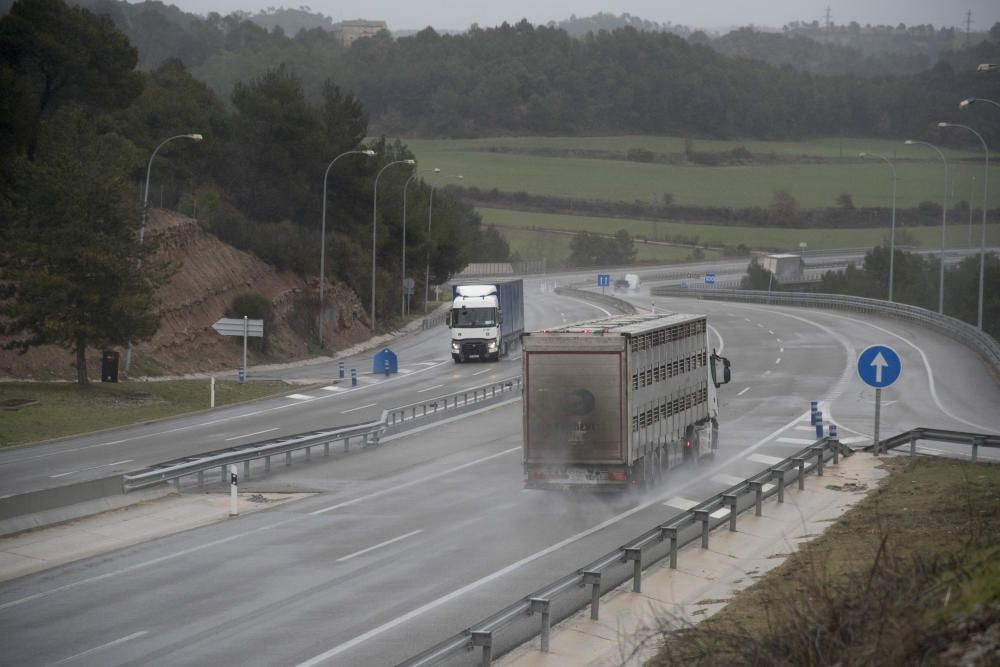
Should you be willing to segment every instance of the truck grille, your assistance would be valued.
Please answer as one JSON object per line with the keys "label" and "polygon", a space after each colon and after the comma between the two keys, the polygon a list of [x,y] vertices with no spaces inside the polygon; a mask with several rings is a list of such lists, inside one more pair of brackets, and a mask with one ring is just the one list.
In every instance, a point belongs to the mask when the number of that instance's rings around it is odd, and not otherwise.
{"label": "truck grille", "polygon": [[463,342],[460,349],[465,356],[473,356],[484,357],[486,354],[486,344],[483,342]]}

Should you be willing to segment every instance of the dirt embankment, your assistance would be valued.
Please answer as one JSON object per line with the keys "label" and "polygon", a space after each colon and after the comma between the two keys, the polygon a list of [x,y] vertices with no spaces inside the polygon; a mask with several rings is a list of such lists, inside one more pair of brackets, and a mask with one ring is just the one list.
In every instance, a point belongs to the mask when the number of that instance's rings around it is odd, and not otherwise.
{"label": "dirt embankment", "polygon": [[[321,354],[315,345],[318,285],[315,278],[308,281],[293,273],[280,271],[252,255],[239,250],[204,232],[195,221],[172,211],[152,209],[147,224],[147,233],[160,239],[157,258],[167,261],[175,270],[169,281],[158,290],[162,318],[159,330],[151,340],[134,345],[131,375],[172,375],[237,369],[241,362],[242,342],[239,337],[223,337],[210,326],[224,315],[236,296],[259,293],[273,304],[275,324],[269,330],[268,353],[249,352],[249,365],[291,361]],[[367,314],[356,295],[341,283],[328,283],[326,291],[327,310],[334,308],[338,315],[336,323],[327,322],[325,355],[370,338]],[[0,351],[0,377],[43,380],[75,378],[74,356],[69,349],[48,345],[32,349],[22,356],[12,351]],[[97,380],[100,372],[100,350],[87,350],[91,378]],[[125,350],[120,351],[120,369],[124,370]]]}

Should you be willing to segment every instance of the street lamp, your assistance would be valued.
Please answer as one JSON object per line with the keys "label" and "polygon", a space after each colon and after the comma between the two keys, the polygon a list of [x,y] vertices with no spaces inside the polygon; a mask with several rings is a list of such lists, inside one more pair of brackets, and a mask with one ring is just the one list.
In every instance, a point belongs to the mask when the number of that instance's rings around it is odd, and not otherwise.
{"label": "street lamp", "polygon": [[985,249],[986,224],[988,197],[989,151],[986,142],[980,134],[968,126],[955,123],[939,122],[937,126],[941,128],[952,127],[964,128],[974,134],[980,141],[984,149],[985,154],[983,188],[983,212],[982,219],[981,252],[978,303],[977,328],[982,330],[984,287]]}
{"label": "street lamp", "polygon": [[966,110],[975,103],[980,102],[984,102],[995,106],[1000,108],[1000,103],[996,102],[996,101],[984,98],[968,98],[961,101],[959,105],[959,110]]}
{"label": "street lamp", "polygon": [[[422,174],[432,173],[437,174],[441,172],[440,168],[434,168],[421,171],[415,171],[407,180],[404,185],[403,200],[402,250],[401,279],[405,284],[406,276],[406,206],[407,190],[409,183]],[[406,313],[406,289],[404,284],[401,297],[401,317],[405,317]]]}
{"label": "street lamp", "polygon": [[377,190],[379,178],[386,169],[394,165],[400,164],[415,165],[416,161],[412,159],[394,161],[387,164],[378,172],[374,183],[373,206],[373,229],[372,252],[371,302],[371,322],[372,330],[374,331],[376,322],[375,303],[376,275],[376,240],[377,218]]}
{"label": "street lamp", "polygon": [[944,195],[943,200],[942,223],[940,265],[939,296],[939,306],[938,310],[939,314],[943,314],[944,278],[945,247],[948,183],[948,167],[946,159],[942,151],[935,146],[926,142],[910,140],[906,140],[904,144],[911,145],[924,145],[934,150],[941,158],[944,164]]}
{"label": "street lamp", "polygon": [[889,270],[888,301],[893,302],[894,251],[895,220],[896,204],[896,191],[897,177],[894,165],[887,157],[878,154],[860,153],[858,157],[871,157],[883,160],[890,166],[892,173],[891,224],[890,241],[890,265]]}
{"label": "street lamp", "polygon": [[318,336],[319,345],[322,350],[323,344],[324,314],[325,260],[325,236],[327,201],[327,181],[330,170],[339,159],[345,156],[355,154],[361,154],[370,157],[376,155],[373,150],[368,149],[359,151],[355,150],[342,153],[334,158],[328,165],[324,173],[321,233],[320,275],[319,294],[319,313]]}
{"label": "street lamp", "polygon": [[[433,198],[436,186],[432,183],[429,198],[428,216],[427,239],[428,247],[426,251],[425,266],[425,291],[424,310],[427,315],[429,295],[429,262],[430,236],[432,224]],[[463,175],[457,175],[455,179],[462,180]]]}
{"label": "street lamp", "polygon": [[[166,144],[176,139],[185,138],[197,141],[203,141],[203,136],[198,133],[190,133],[171,136],[163,141],[154,149],[148,162],[143,201],[143,211],[139,235],[139,244],[142,245],[144,240],[144,233],[148,210],[148,198],[152,163],[158,151]],[[126,375],[128,372],[132,354],[132,342],[130,338],[128,345],[126,354],[125,369]],[[141,257],[138,264],[141,268]]]}

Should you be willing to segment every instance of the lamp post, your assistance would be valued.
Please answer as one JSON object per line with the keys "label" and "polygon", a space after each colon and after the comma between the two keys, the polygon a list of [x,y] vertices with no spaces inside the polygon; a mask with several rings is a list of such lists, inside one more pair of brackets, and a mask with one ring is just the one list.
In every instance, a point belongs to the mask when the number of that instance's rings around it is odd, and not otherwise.
{"label": "lamp post", "polygon": [[325,256],[325,236],[327,201],[327,181],[330,170],[339,159],[347,155],[360,154],[370,157],[375,155],[374,150],[355,150],[342,153],[334,158],[328,165],[324,173],[321,233],[320,275],[319,288],[319,311],[318,340],[321,350],[323,346],[324,318]]}
{"label": "lamp post", "polygon": [[393,161],[383,166],[377,174],[374,185],[373,204],[372,256],[371,298],[371,325],[374,332],[376,322],[375,303],[376,299],[375,295],[376,283],[376,241],[377,219],[377,190],[379,178],[385,170],[394,165],[401,164],[414,165],[417,163],[412,159]]}
{"label": "lamp post", "polygon": [[[429,295],[429,254],[430,234],[432,227],[433,198],[436,186],[432,183],[430,192],[428,212],[427,240],[428,246],[426,253],[425,264],[425,289],[424,312],[427,315]],[[463,179],[462,174],[455,177],[459,180]]]}
{"label": "lamp post", "polygon": [[[432,173],[437,174],[441,172],[440,168],[434,168],[421,171],[415,171],[407,180],[404,185],[403,198],[403,215],[402,238],[401,280],[406,281],[406,223],[407,222],[406,209],[407,190],[409,183],[422,174]],[[401,295],[401,317],[405,317],[406,313],[406,290],[405,285]]]}
{"label": "lamp post", "polygon": [[944,164],[944,194],[942,216],[941,250],[940,257],[939,301],[938,313],[943,315],[943,308],[944,286],[946,226],[948,183],[948,168],[946,159],[942,151],[935,146],[926,142],[911,140],[906,140],[904,144],[911,145],[924,145],[934,150],[941,158]]}
{"label": "lamp post", "polygon": [[982,330],[984,287],[985,249],[986,225],[988,198],[989,152],[986,142],[980,134],[968,126],[955,123],[939,122],[937,126],[942,128],[951,127],[957,127],[966,129],[976,136],[980,141],[983,147],[985,155],[983,186],[983,199],[981,245],[981,253],[978,302],[977,328]]}
{"label": "lamp post", "polygon": [[860,153],[858,157],[872,157],[883,160],[889,165],[892,172],[891,224],[890,239],[890,259],[888,289],[888,301],[893,302],[894,251],[895,220],[896,206],[896,191],[897,177],[896,170],[893,163],[886,157],[878,154]]}
{"label": "lamp post", "polygon": [[[157,152],[166,144],[176,139],[185,138],[197,141],[203,141],[203,136],[198,133],[190,133],[171,136],[164,140],[154,149],[148,162],[143,201],[143,211],[139,234],[139,244],[142,245],[144,241],[144,233],[148,210],[148,199],[152,164]],[[130,366],[132,351],[132,342],[130,338],[128,345],[126,354],[125,369],[127,375]],[[141,267],[141,257],[139,260],[139,267]]]}

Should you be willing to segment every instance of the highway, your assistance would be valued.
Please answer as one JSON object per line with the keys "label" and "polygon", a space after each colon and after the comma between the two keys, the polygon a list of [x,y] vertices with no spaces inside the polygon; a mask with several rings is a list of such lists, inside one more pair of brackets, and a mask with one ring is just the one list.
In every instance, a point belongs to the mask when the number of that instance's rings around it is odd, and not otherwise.
{"label": "highway", "polygon": [[[391,665],[412,655],[595,558],[694,503],[771,464],[816,439],[808,420],[809,400],[822,400],[825,416],[838,422],[844,442],[870,443],[874,395],[855,375],[857,353],[875,342],[894,347],[904,362],[902,379],[883,393],[882,430],[887,435],[918,426],[985,432],[1000,432],[1000,386],[973,353],[936,333],[900,321],[813,310],[637,296],[632,297],[641,308],[708,313],[713,342],[733,363],[734,381],[721,390],[721,450],[712,464],[671,471],[663,486],[645,494],[593,498],[522,489],[520,404],[515,403],[384,443],[380,447],[278,471],[272,478],[251,481],[251,488],[316,491],[316,496],[277,508],[149,542],[0,585],[0,663],[15,665],[162,665],[247,664]],[[447,354],[446,330],[440,327],[395,344],[405,374],[347,391],[302,390],[302,398],[283,398],[2,453],[0,475],[4,487],[37,488],[53,475],[71,471],[73,480],[225,445],[228,439],[272,428],[258,438],[362,421],[385,409],[519,373],[518,361],[454,366]],[[551,293],[551,278],[526,280],[526,319],[530,329],[602,315],[601,309]],[[310,367],[287,372],[333,374],[333,368]]]}

